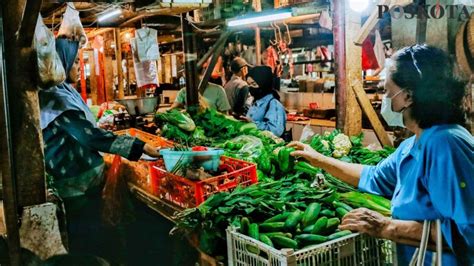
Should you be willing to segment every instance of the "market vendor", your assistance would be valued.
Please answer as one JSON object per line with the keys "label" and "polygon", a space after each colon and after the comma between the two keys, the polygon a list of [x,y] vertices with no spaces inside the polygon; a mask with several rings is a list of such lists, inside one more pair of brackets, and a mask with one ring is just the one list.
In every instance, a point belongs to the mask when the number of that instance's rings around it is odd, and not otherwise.
{"label": "market vendor", "polygon": [[249,64],[241,57],[235,57],[231,63],[230,67],[232,74],[231,79],[225,84],[224,88],[226,92],[228,100],[232,108],[231,110],[235,117],[246,114],[246,108],[245,104],[249,93],[248,89],[248,85],[245,79],[248,73]]}
{"label": "market vendor", "polygon": [[[382,105],[382,115],[390,126],[404,126],[416,135],[401,143],[397,150],[386,159],[375,166],[367,166],[349,163],[323,156],[308,145],[296,142],[289,144],[299,149],[291,154],[306,159],[312,164],[323,169],[342,180],[357,187],[362,191],[384,196],[392,200],[392,218],[385,217],[376,212],[366,209],[357,209],[350,212],[343,219],[339,229],[362,232],[376,237],[389,239],[399,243],[397,250],[399,265],[408,265],[415,249],[419,244],[422,234],[423,220],[440,220],[443,242],[446,249],[443,253],[443,265],[474,265],[474,138],[465,127],[465,110],[463,102],[466,88],[465,83],[458,81],[453,73],[453,64],[446,53],[439,49],[424,45],[416,45],[398,51],[393,57],[393,63],[389,70],[385,85],[386,93]],[[436,226],[432,226],[429,243],[434,245],[436,237]],[[428,252],[425,261],[431,262],[432,253]]]}
{"label": "market vendor", "polygon": [[[207,107],[213,108],[223,113],[227,113],[231,108],[231,107],[228,101],[227,96],[223,87],[219,85],[209,82],[203,94],[200,98],[200,102],[205,101],[204,106],[209,106]],[[178,93],[176,98],[174,102],[171,107],[171,109],[178,108],[184,108],[186,104],[186,88],[182,88]]]}
{"label": "market vendor", "polygon": [[248,70],[250,71],[247,76],[247,81],[249,88],[249,92],[254,99],[254,101],[247,114],[247,120],[255,123],[260,130],[265,130],[270,131],[275,135],[279,137],[282,136],[285,131],[286,123],[286,114],[285,109],[279,100],[280,98],[277,91],[274,90],[273,83],[273,76],[272,69],[267,66],[257,66]]}
{"label": "market vendor", "polygon": [[[157,148],[144,143],[136,138],[125,136],[119,136],[96,127],[96,119],[82,99],[80,94],[70,85],[78,80],[78,64],[77,56],[79,43],[68,38],[57,38],[56,43],[56,49],[67,75],[66,81],[54,87],[39,90],[40,112],[40,123],[43,135],[46,172],[53,177],[54,186],[65,203],[66,211],[70,231],[69,236],[72,251],[87,252],[94,253],[95,243],[91,244],[90,238],[99,233],[88,227],[81,228],[81,226],[90,226],[90,221],[79,224],[84,217],[83,213],[99,208],[101,200],[100,192],[104,183],[104,161],[100,152],[116,154],[131,160],[138,160],[143,153],[153,157],[160,156]],[[101,216],[96,214],[97,218],[94,222],[98,222]]]}

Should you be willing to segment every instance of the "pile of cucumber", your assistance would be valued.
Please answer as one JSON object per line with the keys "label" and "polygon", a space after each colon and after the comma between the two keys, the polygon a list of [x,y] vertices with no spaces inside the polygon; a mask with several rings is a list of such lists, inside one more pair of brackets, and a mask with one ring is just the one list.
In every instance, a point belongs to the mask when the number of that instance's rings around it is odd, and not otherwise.
{"label": "pile of cucumber", "polygon": [[331,204],[319,203],[316,202],[309,204],[305,210],[298,209],[292,212],[284,212],[268,219],[260,223],[253,223],[248,217],[242,217],[240,223],[240,232],[261,242],[269,246],[279,249],[284,248],[299,249],[333,240],[345,236],[350,235],[352,232],[348,230],[339,231],[338,227],[343,216],[353,209],[346,204],[341,202],[336,201]]}

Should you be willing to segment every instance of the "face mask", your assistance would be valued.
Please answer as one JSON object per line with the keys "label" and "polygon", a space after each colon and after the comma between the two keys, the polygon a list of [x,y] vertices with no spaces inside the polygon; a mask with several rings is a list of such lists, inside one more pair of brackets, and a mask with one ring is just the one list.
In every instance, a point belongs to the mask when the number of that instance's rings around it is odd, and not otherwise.
{"label": "face mask", "polygon": [[249,92],[254,98],[258,100],[259,99],[263,97],[263,90],[259,88],[257,88],[249,87]]}
{"label": "face mask", "polygon": [[391,98],[384,96],[382,100],[381,113],[382,116],[390,127],[391,126],[405,127],[403,121],[403,110],[400,112],[396,112],[392,110],[392,98],[394,98],[399,95],[401,91],[395,95]]}

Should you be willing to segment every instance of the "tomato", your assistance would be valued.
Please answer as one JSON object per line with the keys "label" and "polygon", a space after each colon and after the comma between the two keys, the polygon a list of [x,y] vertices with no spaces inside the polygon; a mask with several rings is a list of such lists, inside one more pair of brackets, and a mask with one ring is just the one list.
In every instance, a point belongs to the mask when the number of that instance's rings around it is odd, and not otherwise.
{"label": "tomato", "polygon": [[208,151],[208,148],[203,146],[194,146],[196,147],[192,147],[192,151]]}

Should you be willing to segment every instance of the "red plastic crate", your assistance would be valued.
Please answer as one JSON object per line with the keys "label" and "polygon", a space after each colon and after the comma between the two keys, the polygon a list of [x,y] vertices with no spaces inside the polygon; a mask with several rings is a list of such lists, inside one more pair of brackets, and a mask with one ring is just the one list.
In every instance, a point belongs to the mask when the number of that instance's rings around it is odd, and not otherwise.
{"label": "red plastic crate", "polygon": [[163,162],[158,162],[151,170],[151,181],[153,194],[171,203],[183,208],[189,208],[198,206],[214,193],[229,191],[239,186],[247,186],[258,182],[256,170],[256,165],[248,162],[224,156],[221,156],[221,167],[228,167],[228,173],[206,179],[207,180],[196,181],[175,175],[166,171]]}
{"label": "red plastic crate", "polygon": [[135,137],[136,137],[144,142],[149,144],[155,147],[168,148],[172,148],[174,144],[175,143],[171,141],[160,136],[155,135],[133,128],[129,128],[129,129],[117,131],[113,132],[117,135],[129,135]]}

